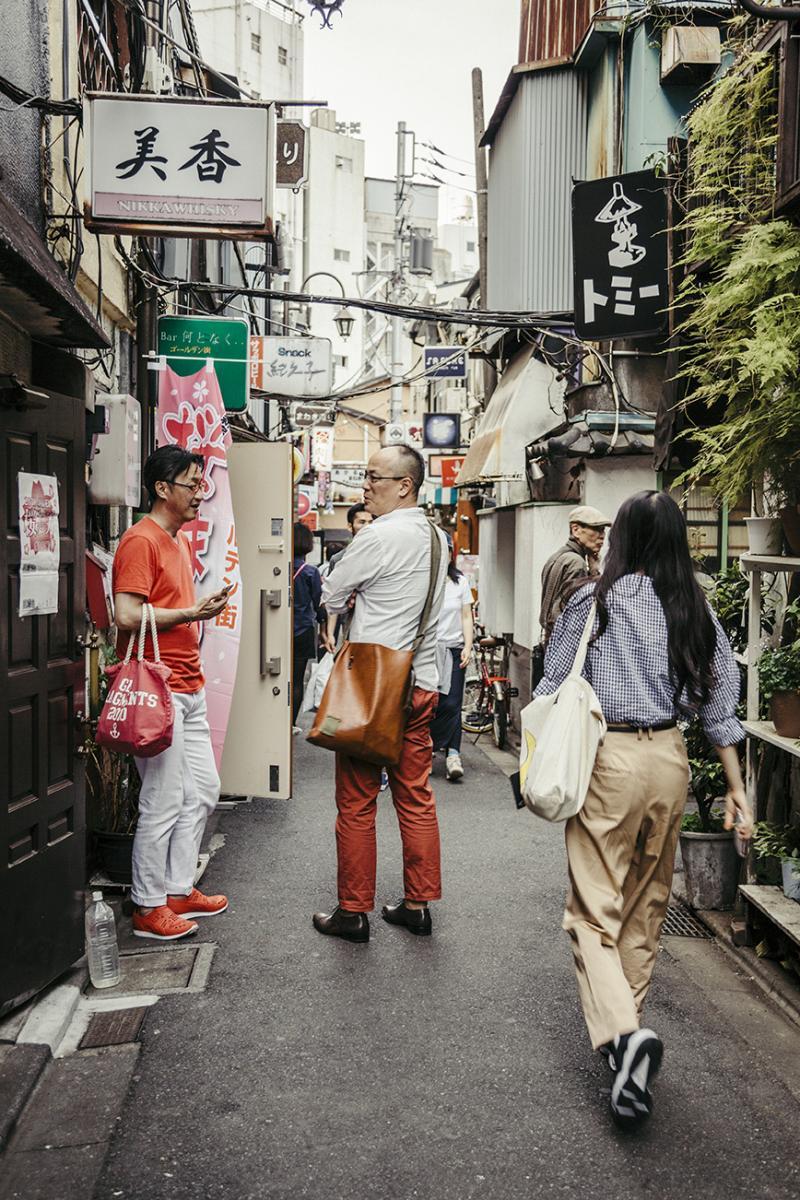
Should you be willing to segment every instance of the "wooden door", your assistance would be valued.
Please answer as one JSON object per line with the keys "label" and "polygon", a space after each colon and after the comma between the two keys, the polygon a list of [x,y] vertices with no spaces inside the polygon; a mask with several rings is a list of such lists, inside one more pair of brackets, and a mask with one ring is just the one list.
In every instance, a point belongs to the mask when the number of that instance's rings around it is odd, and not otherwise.
{"label": "wooden door", "polygon": [[[84,656],[77,639],[84,633],[85,414],[82,400],[51,393],[40,408],[0,408],[0,578],[4,590],[0,612],[0,949],[0,1012],[14,1006],[62,973],[84,952],[83,921],[85,870],[84,771],[76,716],[84,705]],[[20,549],[17,476],[19,471],[57,476],[59,493],[60,553],[58,613],[20,618],[18,612]]]}

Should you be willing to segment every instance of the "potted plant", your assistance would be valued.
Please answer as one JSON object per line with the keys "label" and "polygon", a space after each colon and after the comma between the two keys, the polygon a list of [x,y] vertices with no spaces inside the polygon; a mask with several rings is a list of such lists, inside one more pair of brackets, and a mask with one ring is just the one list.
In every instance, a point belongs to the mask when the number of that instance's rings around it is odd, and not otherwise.
{"label": "potted plant", "polygon": [[[132,852],[134,831],[138,816],[139,778],[132,756],[117,753],[98,745],[91,736],[87,748],[86,768],[87,824],[91,839],[92,857],[110,880],[115,883],[128,884],[132,882]],[[119,660],[111,643],[102,643],[90,694],[92,716],[96,717],[104,702],[107,690],[107,675],[100,668],[100,660],[105,667]],[[94,719],[88,727],[93,731],[97,724]]]}
{"label": "potted plant", "polygon": [[764,822],[759,822],[754,826],[753,847],[757,857],[761,860],[773,858],[780,862],[784,895],[788,898],[800,902],[800,826],[779,826]]}
{"label": "potted plant", "polygon": [[791,738],[800,738],[800,634],[798,630],[800,622],[800,604],[796,601],[786,607],[783,623],[783,632],[788,631],[795,635],[793,640],[784,645],[768,648],[762,654],[758,665],[760,689],[763,700],[769,703],[771,718],[779,735]]}
{"label": "potted plant", "polygon": [[680,843],[687,897],[690,905],[698,910],[722,910],[732,908],[738,884],[739,865],[733,842],[733,832],[723,830],[724,811],[714,808],[715,802],[726,793],[726,783],[722,764],[713,756],[699,722],[695,719],[686,730],[685,735],[691,770],[691,788],[698,812],[684,813],[680,834]]}
{"label": "potted plant", "polygon": [[134,832],[138,814],[139,777],[132,756],[116,754],[105,747],[92,743],[87,754],[86,778],[87,782],[87,824],[92,838],[94,857],[111,882],[126,884],[132,883],[131,863]]}

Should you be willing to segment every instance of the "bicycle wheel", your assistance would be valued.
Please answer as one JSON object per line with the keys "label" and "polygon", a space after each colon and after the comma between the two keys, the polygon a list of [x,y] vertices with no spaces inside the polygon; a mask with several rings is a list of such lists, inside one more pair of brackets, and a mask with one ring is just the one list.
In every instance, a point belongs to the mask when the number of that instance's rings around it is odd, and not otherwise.
{"label": "bicycle wheel", "polygon": [[505,748],[507,737],[507,727],[508,723],[507,714],[505,703],[496,701],[494,709],[492,725],[493,739],[497,748],[501,750]]}
{"label": "bicycle wheel", "polygon": [[463,731],[480,734],[492,728],[492,713],[489,693],[485,689],[480,679],[467,681],[465,688],[461,723]]}

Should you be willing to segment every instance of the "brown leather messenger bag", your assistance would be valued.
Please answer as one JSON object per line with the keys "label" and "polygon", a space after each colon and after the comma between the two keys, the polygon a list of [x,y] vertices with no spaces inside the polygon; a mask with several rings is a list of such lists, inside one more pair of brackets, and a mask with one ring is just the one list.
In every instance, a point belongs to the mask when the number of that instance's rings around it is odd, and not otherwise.
{"label": "brown leather messenger bag", "polygon": [[431,612],[441,561],[441,542],[434,526],[429,523],[431,543],[430,581],[415,640],[409,650],[396,650],[376,643],[344,641],[337,654],[308,739],[314,745],[382,765],[394,765],[400,760],[405,729],[411,709],[414,685],[413,659],[422,642]]}

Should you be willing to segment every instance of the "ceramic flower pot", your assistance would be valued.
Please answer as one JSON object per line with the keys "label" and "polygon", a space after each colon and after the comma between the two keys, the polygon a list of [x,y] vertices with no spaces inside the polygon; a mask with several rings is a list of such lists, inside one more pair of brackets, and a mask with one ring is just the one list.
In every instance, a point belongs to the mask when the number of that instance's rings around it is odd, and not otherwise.
{"label": "ceramic flower pot", "polygon": [[800,902],[800,860],[796,859],[784,860],[781,865],[782,869],[782,879],[784,895],[790,899]]}
{"label": "ceramic flower pot", "polygon": [[800,738],[800,692],[794,691],[774,692],[770,702],[770,713],[777,734],[788,738]]}
{"label": "ceramic flower pot", "polygon": [[792,556],[800,557],[800,507],[795,504],[786,506],[780,511],[783,533]]}
{"label": "ceramic flower pot", "polygon": [[780,555],[782,548],[782,537],[783,527],[779,518],[767,517],[750,517],[745,519],[748,533],[749,551],[752,555],[763,556]]}
{"label": "ceramic flower pot", "polygon": [[711,833],[680,831],[680,843],[687,897],[690,905],[697,910],[725,910],[733,907],[738,886],[740,861],[736,853],[733,840],[733,832],[715,832]]}

